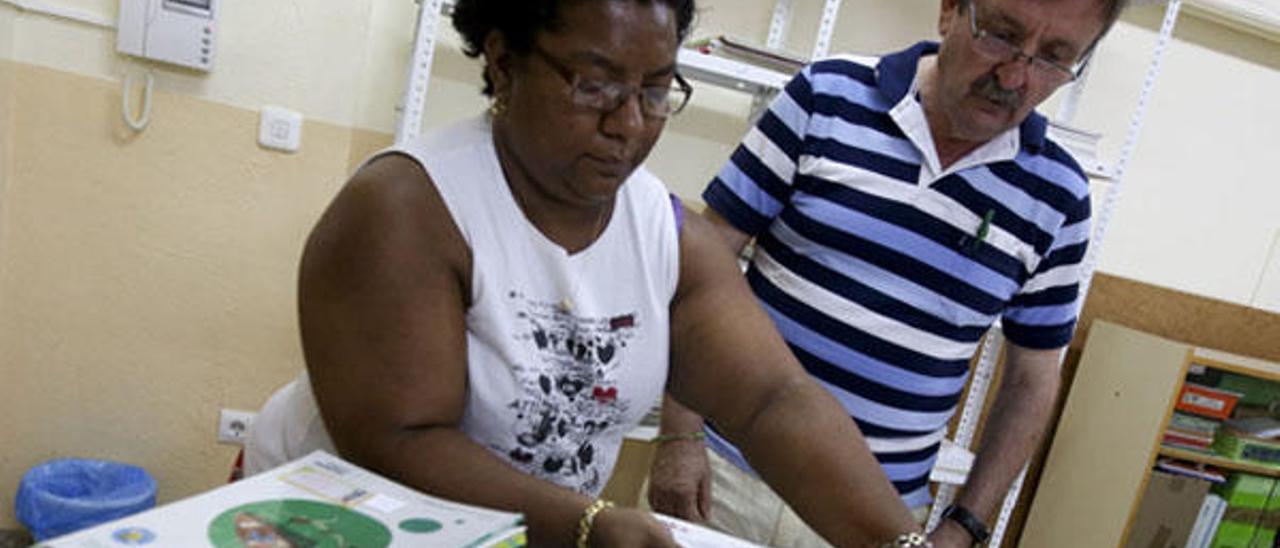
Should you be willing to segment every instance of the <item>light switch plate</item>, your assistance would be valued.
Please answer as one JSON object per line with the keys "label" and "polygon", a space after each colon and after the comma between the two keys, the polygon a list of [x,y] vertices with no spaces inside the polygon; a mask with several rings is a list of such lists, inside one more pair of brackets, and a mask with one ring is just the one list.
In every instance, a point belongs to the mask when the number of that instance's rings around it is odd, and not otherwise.
{"label": "light switch plate", "polygon": [[303,117],[300,112],[280,107],[266,106],[261,109],[258,140],[259,144],[266,148],[290,152],[295,152],[299,150],[301,142]]}

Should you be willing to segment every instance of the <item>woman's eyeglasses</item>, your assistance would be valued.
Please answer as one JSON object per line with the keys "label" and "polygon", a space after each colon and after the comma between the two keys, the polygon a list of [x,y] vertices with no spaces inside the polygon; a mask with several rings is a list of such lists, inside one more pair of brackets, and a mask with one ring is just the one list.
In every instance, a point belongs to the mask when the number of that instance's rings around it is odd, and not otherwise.
{"label": "woman's eyeglasses", "polygon": [[570,97],[573,104],[607,113],[615,110],[621,106],[633,95],[638,95],[642,114],[650,118],[665,119],[681,111],[687,105],[692,93],[692,87],[679,73],[675,73],[672,85],[654,86],[637,86],[611,81],[585,78],[534,43],[531,50],[566,81],[570,87]]}

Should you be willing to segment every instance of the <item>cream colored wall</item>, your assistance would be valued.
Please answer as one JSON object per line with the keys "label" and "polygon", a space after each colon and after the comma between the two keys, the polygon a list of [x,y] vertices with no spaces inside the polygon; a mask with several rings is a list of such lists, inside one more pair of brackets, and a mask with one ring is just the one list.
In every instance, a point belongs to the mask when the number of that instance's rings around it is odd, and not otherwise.
{"label": "cream colored wall", "polygon": [[[409,52],[414,10],[410,0],[316,0],[309,2],[224,2],[217,68],[208,76],[117,57],[113,32],[0,8],[0,373],[0,412],[8,418],[0,436],[0,527],[12,521],[9,503],[20,473],[43,458],[64,455],[116,458],[143,464],[159,477],[164,500],[209,488],[222,481],[234,450],[212,443],[219,407],[252,408],[300,367],[293,298],[296,263],[304,234],[354,163],[389,141]],[[1264,217],[1265,205],[1277,203],[1276,187],[1260,181],[1256,158],[1268,158],[1275,144],[1264,132],[1276,120],[1276,92],[1275,47],[1184,18],[1184,39],[1172,49],[1102,266],[1119,274],[1241,303],[1241,288],[1257,280],[1266,251],[1255,243],[1276,233],[1275,216]],[[747,98],[699,85],[691,108],[671,123],[649,163],[677,192],[693,200],[746,129]],[[1153,38],[1150,7],[1124,21],[1100,53],[1079,121],[1107,132],[1107,148],[1118,149]],[[897,48],[934,33],[937,0],[848,0],[842,10],[834,49],[868,53]],[[425,122],[430,127],[480,111],[478,65],[459,54],[456,37],[446,32],[438,51]],[[772,0],[705,0],[696,37],[726,33],[758,41],[766,34]],[[308,118],[299,155],[265,152],[254,144],[258,109],[267,103],[298,109]],[[133,137],[123,128],[119,111],[121,75],[150,68],[158,80],[151,128]],[[807,54],[821,1],[803,0],[798,5],[788,49]],[[45,0],[113,16],[117,0]],[[1208,171],[1214,165],[1232,165],[1226,178]]]}
{"label": "cream colored wall", "polygon": [[347,172],[350,129],[316,122],[307,124],[307,147],[297,155],[280,155],[257,148],[250,138],[258,122],[253,112],[162,91],[153,98],[158,115],[144,134],[136,135],[124,127],[118,113],[119,93],[112,82],[21,64],[15,73],[14,159],[0,246],[5,267],[0,283],[0,344],[6,425],[1,441],[0,492],[15,493],[17,475],[45,458],[73,455],[124,460],[145,466],[159,479],[162,500],[192,494],[224,482],[235,451],[212,442],[219,407],[256,408],[271,388],[284,382],[300,366],[293,298],[296,263],[305,233]]}
{"label": "cream colored wall", "polygon": [[[3,236],[8,202],[6,191],[11,161],[12,125],[10,121],[13,99],[12,87],[13,83],[13,64],[10,60],[13,40],[14,11],[0,9],[0,259],[4,257]],[[0,260],[0,281],[4,278],[5,263]],[[0,289],[0,315],[4,309],[3,292]],[[4,349],[0,347],[0,364],[6,363],[4,356]],[[0,429],[0,443],[6,437]],[[0,397],[4,397],[4,393],[0,390]]]}

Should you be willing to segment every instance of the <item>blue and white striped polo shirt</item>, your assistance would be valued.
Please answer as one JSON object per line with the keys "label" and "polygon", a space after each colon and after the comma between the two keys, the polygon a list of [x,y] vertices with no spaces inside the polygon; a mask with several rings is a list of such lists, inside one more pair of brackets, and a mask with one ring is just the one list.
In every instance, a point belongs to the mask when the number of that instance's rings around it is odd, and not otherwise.
{"label": "blue and white striped polo shirt", "polygon": [[[864,434],[889,477],[911,508],[929,503],[928,475],[969,373],[969,363],[983,334],[999,317],[1009,341],[1029,348],[1050,349],[1067,345],[1077,318],[1081,266],[1089,236],[1090,205],[1086,176],[1066,151],[1045,137],[1047,121],[1035,112],[1007,134],[1008,154],[987,163],[961,163],[934,179],[920,177],[933,151],[923,152],[919,124],[912,125],[899,106],[906,99],[922,114],[912,89],[919,58],[936,53],[937,44],[925,42],[881,59],[874,68],[843,58],[812,63],[790,82],[703,194],[707,205],[758,242],[747,276],[751,287],[803,366],[842,403]],[[741,455],[709,426],[711,448],[749,471]]]}

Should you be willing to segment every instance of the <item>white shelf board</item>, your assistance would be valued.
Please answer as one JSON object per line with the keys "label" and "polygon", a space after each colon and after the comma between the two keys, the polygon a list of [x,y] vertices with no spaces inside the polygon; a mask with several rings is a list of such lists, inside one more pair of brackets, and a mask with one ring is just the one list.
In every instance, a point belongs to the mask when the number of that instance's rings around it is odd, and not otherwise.
{"label": "white shelf board", "polygon": [[1275,0],[1188,0],[1184,10],[1190,15],[1205,19],[1273,41],[1280,41],[1280,3]]}
{"label": "white shelf board", "polygon": [[1105,180],[1110,180],[1114,178],[1114,170],[1103,162],[1099,157],[1097,145],[1101,135],[1057,122],[1051,121],[1048,130],[1049,137],[1068,150],[1090,178]]}
{"label": "white shelf board", "polygon": [[678,62],[682,75],[705,83],[753,94],[770,93],[780,91],[792,77],[783,73],[758,67],[747,63],[703,53],[691,49],[683,48],[678,51]]}

